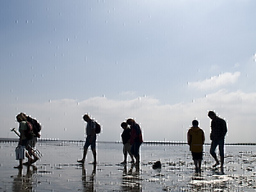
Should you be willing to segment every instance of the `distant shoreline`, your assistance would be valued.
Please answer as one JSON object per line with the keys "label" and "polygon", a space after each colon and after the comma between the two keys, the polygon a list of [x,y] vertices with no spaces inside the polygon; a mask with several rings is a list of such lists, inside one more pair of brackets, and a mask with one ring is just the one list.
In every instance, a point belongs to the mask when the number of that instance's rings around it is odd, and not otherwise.
{"label": "distant shoreline", "polygon": [[[150,145],[187,145],[187,142],[181,141],[144,141],[143,144]],[[55,139],[41,138],[43,139],[39,139],[38,142],[67,142],[74,143],[85,142],[82,140],[67,140]],[[18,138],[0,138],[0,143],[5,142],[18,142]],[[227,143],[224,145],[256,145],[256,143]],[[96,141],[99,143],[111,143],[122,144],[122,142],[120,141]],[[205,143],[205,145],[210,145],[210,143]]]}

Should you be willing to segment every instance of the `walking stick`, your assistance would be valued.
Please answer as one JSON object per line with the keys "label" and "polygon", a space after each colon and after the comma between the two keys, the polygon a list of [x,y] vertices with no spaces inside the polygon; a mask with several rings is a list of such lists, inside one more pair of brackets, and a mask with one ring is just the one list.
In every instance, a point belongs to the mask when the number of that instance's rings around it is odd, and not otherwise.
{"label": "walking stick", "polygon": [[[32,150],[32,154],[33,153],[39,158],[43,157],[42,156],[42,154],[39,150],[35,149],[28,144],[27,146]],[[20,135],[15,128],[12,128],[11,131],[15,133],[19,138],[20,136]]]}

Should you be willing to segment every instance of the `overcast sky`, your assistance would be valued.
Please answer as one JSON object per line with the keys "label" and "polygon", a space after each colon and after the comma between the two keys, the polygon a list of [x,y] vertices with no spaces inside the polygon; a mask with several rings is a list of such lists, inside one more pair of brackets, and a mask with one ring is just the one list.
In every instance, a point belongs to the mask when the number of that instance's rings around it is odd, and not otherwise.
{"label": "overcast sky", "polygon": [[213,0],[168,0],[164,1],[149,0],[145,1],[129,0],[116,1],[112,0],[81,0],[75,1],[59,0],[53,1],[9,0],[0,2],[0,105],[1,137],[14,138],[14,134],[10,132],[10,128],[19,126],[14,117],[21,111],[38,119],[42,125],[42,138],[76,139],[83,140],[85,124],[82,119],[83,114],[88,113],[102,125],[103,129],[97,140],[104,141],[119,141],[122,130],[119,124],[130,117],[135,118],[142,128],[145,141],[163,140],[178,141],[186,141],[186,134],[193,119],[197,119],[206,135],[206,142],[209,142],[210,120],[207,116],[208,110],[213,110],[228,123],[227,142],[255,142],[256,108],[256,21],[255,0]]}

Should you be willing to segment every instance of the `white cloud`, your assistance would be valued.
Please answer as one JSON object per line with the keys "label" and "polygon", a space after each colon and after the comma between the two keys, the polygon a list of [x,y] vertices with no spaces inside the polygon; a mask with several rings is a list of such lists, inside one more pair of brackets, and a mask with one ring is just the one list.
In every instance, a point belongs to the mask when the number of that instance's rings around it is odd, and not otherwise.
{"label": "white cloud", "polygon": [[[42,136],[46,138],[74,139],[79,140],[83,140],[85,123],[82,119],[83,114],[88,112],[94,118],[102,125],[103,130],[99,137],[99,141],[119,141],[122,130],[120,126],[121,122],[130,117],[134,117],[143,129],[144,140],[161,140],[182,141],[186,140],[186,133],[193,119],[198,119],[201,127],[205,130],[206,140],[209,143],[210,120],[207,116],[208,110],[215,110],[219,115],[227,120],[228,124],[228,133],[227,142],[254,142],[254,135],[256,134],[255,121],[256,108],[252,107],[256,105],[256,93],[246,93],[239,91],[233,92],[229,92],[225,90],[221,90],[215,93],[210,94],[205,97],[196,99],[190,103],[178,103],[174,105],[162,105],[157,99],[150,97],[143,97],[130,100],[111,100],[104,97],[97,97],[88,99],[81,102],[74,100],[63,100],[53,101],[46,103],[38,103],[31,105],[24,104],[17,107],[39,119],[43,126]],[[2,129],[5,127],[14,127],[14,117],[9,117],[10,120],[6,121],[0,118],[4,123],[0,129],[5,137],[7,130],[9,136],[13,137],[8,129]],[[241,128],[245,134],[241,138]]]}
{"label": "white cloud", "polygon": [[202,90],[211,89],[213,89],[221,87],[226,85],[233,84],[237,81],[240,75],[240,72],[231,73],[227,72],[228,73],[224,73],[217,76],[214,76],[209,79],[203,80],[204,81],[190,82],[188,83],[189,87],[190,87]]}

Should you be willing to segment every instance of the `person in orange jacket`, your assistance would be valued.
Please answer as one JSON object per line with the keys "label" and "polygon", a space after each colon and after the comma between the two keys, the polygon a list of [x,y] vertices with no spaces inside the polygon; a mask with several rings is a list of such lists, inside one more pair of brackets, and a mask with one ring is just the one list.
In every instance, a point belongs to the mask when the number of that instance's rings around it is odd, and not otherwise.
{"label": "person in orange jacket", "polygon": [[204,131],[200,128],[198,127],[199,123],[197,120],[193,120],[192,123],[192,127],[188,130],[187,137],[187,142],[190,147],[190,151],[191,151],[195,166],[195,170],[196,174],[200,174],[201,172],[201,165],[203,157],[203,147],[205,139]]}

